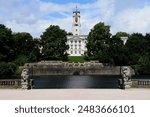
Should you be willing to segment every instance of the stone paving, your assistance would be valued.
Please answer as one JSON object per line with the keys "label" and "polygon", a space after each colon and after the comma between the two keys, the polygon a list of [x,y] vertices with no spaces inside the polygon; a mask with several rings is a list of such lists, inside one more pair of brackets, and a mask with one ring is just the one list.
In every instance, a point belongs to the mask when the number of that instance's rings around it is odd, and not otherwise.
{"label": "stone paving", "polygon": [[149,88],[145,89],[132,88],[132,89],[123,90],[119,89],[34,89],[30,90],[14,89],[0,89],[0,100],[150,100],[150,90]]}

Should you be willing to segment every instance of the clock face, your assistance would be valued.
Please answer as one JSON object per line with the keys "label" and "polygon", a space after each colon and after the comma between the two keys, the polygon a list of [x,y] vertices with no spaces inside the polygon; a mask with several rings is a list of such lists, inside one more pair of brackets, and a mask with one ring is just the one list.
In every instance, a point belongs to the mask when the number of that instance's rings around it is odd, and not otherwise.
{"label": "clock face", "polygon": [[75,18],[75,22],[77,23],[78,22],[78,18],[76,16]]}

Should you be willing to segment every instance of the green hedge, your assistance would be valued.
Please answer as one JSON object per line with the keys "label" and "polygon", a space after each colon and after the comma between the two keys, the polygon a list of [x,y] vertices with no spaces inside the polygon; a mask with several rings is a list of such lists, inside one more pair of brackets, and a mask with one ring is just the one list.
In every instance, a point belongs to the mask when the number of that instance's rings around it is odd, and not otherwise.
{"label": "green hedge", "polygon": [[11,78],[9,77],[13,78],[11,77],[16,75],[17,66],[13,63],[9,62],[11,63],[1,62],[0,63],[0,76],[1,80],[3,78]]}

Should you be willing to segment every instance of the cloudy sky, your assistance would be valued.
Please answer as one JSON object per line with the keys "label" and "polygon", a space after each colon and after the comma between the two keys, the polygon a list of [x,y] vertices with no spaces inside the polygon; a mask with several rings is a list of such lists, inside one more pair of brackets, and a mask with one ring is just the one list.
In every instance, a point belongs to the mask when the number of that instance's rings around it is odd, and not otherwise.
{"label": "cloudy sky", "polygon": [[72,32],[72,13],[76,6],[77,4],[79,10],[81,11],[81,34],[88,34],[88,33],[93,26],[97,23],[101,21],[105,22],[106,25],[110,25],[111,27],[111,32],[114,34],[119,31],[124,31],[129,33],[138,32],[145,34],[146,32],[150,32],[150,0],[0,0],[0,24],[3,24],[12,29],[13,32],[27,32],[31,33],[33,37],[39,37],[45,30],[49,25],[58,25],[63,29],[64,29],[68,32]]}

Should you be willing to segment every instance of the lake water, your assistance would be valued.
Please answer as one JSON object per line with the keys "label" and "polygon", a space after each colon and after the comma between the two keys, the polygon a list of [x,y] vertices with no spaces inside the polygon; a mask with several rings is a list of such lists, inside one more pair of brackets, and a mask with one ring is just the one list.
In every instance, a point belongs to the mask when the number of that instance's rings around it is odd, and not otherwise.
{"label": "lake water", "polygon": [[[34,81],[34,88],[37,89],[41,89],[45,88],[43,89],[54,88],[112,88],[110,89],[114,88],[118,88],[118,78],[119,80],[121,76],[40,76],[36,77],[33,77]],[[136,79],[150,79],[150,76],[134,76],[131,78]]]}

